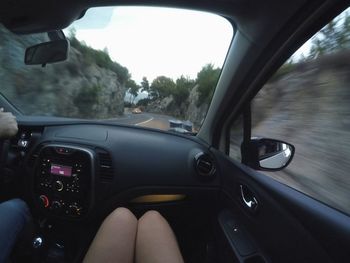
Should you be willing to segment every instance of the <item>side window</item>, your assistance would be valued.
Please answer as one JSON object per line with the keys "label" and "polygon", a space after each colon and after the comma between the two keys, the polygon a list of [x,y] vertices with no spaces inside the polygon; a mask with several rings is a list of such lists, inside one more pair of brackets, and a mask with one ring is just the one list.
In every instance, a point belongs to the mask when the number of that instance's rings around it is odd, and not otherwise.
{"label": "side window", "polygon": [[263,137],[276,139],[288,142],[295,146],[295,153],[294,158],[288,167],[278,172],[262,172],[267,175],[310,196],[344,212],[350,214],[350,86],[350,13],[346,10],[316,34],[285,63],[259,92],[252,102],[252,137]]}
{"label": "side window", "polygon": [[241,114],[235,121],[232,125],[230,131],[229,151],[229,156],[233,159],[240,162],[242,161],[240,147],[243,141],[243,117]]}

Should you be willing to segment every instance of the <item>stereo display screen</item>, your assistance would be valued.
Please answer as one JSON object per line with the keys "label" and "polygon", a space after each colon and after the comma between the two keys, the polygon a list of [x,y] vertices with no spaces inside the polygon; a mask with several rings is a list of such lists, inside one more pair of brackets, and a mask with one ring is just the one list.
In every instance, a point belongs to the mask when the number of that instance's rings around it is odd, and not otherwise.
{"label": "stereo display screen", "polygon": [[72,174],[72,168],[73,167],[60,165],[56,164],[51,164],[51,174],[59,175],[61,176],[70,177]]}

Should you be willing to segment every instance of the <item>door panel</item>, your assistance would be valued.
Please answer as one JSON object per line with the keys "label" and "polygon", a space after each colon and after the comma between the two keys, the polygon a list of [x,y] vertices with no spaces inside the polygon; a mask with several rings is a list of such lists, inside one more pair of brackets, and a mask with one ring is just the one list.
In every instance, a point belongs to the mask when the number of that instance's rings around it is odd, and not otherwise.
{"label": "door panel", "polygon": [[[229,158],[220,152],[215,151],[221,169],[223,185],[221,199],[222,210],[227,209],[233,215],[234,219],[246,229],[249,236],[253,237],[256,245],[271,262],[350,262],[349,246],[350,242],[350,218],[344,214],[329,207],[297,191],[257,172]],[[244,185],[252,191],[259,205],[255,213],[245,207],[240,191],[240,185]],[[223,233],[217,237],[223,239]]]}

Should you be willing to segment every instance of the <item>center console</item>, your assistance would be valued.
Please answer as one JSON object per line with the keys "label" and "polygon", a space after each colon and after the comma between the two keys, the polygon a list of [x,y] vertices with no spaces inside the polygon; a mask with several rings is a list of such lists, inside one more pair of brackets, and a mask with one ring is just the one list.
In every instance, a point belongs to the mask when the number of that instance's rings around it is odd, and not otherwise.
{"label": "center console", "polygon": [[89,149],[69,145],[49,144],[42,147],[39,153],[34,172],[34,194],[37,204],[44,213],[55,216],[67,218],[81,218],[87,213],[92,204],[93,196],[93,190],[92,186],[93,182],[94,162],[94,152]]}

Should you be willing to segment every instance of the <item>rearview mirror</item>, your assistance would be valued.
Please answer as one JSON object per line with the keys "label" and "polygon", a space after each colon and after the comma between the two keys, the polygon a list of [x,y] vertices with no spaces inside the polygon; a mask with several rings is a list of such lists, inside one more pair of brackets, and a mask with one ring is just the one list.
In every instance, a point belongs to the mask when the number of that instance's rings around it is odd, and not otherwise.
{"label": "rearview mirror", "polygon": [[272,139],[262,138],[253,138],[247,144],[242,144],[241,148],[242,158],[242,162],[251,167],[258,170],[273,171],[277,171],[283,169],[289,165],[293,158],[295,150],[294,146],[288,143],[281,141]]}
{"label": "rearview mirror", "polygon": [[65,39],[58,39],[60,40],[55,40],[43,43],[38,44],[27,48],[25,54],[25,65],[42,65],[44,66],[49,63],[53,63],[66,60],[68,56],[69,41]]}

